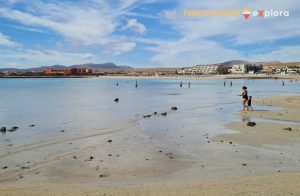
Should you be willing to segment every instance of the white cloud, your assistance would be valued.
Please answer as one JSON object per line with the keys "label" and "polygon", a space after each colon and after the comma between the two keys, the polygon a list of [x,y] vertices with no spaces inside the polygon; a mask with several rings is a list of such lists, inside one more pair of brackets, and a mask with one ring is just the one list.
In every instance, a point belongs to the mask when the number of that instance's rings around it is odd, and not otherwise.
{"label": "white cloud", "polygon": [[137,19],[130,19],[126,22],[128,23],[123,27],[124,30],[128,29],[132,29],[133,31],[138,33],[141,34],[145,33],[146,32],[146,28],[143,24],[138,22]]}
{"label": "white cloud", "polygon": [[[153,47],[148,48],[154,53],[152,60],[162,65],[192,65],[204,63],[214,63],[234,59],[244,59],[246,55],[241,52],[230,48],[246,46],[248,44],[254,44],[257,46],[261,45],[282,39],[291,38],[295,38],[300,36],[300,29],[298,25],[300,22],[299,12],[300,8],[300,4],[293,0],[289,0],[285,1],[277,0],[272,1],[272,3],[264,1],[256,0],[246,3],[240,0],[226,1],[221,0],[213,1],[206,1],[191,0],[187,1],[179,1],[179,6],[170,10],[164,10],[160,15],[164,17],[162,21],[170,26],[171,29],[176,31],[182,37],[172,40],[159,42]],[[290,17],[282,17],[266,19],[256,18],[251,18],[247,21],[243,20],[242,17],[184,17],[182,13],[185,9],[208,9],[212,10],[221,9],[237,9],[242,10],[244,6],[248,6],[255,10],[264,9],[290,10]],[[280,56],[282,50],[274,52],[271,50],[268,55],[262,55],[260,56],[252,55],[253,60],[265,57],[266,58],[276,57],[275,53],[280,60],[297,59],[297,51],[287,53],[286,56]],[[219,37],[217,36],[230,37],[224,46],[222,42],[212,41],[211,37]],[[220,38],[223,42],[226,39]]]}
{"label": "white cloud", "polygon": [[[113,35],[119,25],[118,17],[123,14],[127,13],[137,1],[135,0],[120,0],[117,6],[103,0],[91,0],[78,4],[70,2],[49,1],[48,3],[37,0],[26,4],[28,8],[23,11],[6,7],[0,8],[0,17],[4,17],[13,20],[17,21],[26,27],[35,28],[45,28],[53,31],[63,36],[68,41],[69,41],[76,51],[78,51],[84,46],[90,46],[97,45],[101,47],[108,45],[112,42],[116,45],[120,42],[120,46],[112,47],[118,50],[114,53],[127,52],[129,51],[136,45],[131,42],[126,43],[119,37]],[[134,23],[132,27],[133,28],[140,32],[145,32],[145,27],[139,23]]]}
{"label": "white cloud", "polygon": [[18,44],[12,41],[11,41],[9,37],[5,35],[0,32],[0,46],[13,47],[17,46]]}
{"label": "white cloud", "polygon": [[276,60],[284,62],[293,62],[300,61],[300,45],[297,45],[293,46],[284,46],[278,49],[271,51],[270,52],[265,54],[261,54],[250,56],[250,60],[255,61],[261,62],[266,61],[272,61]]}
{"label": "white cloud", "polygon": [[0,65],[3,67],[14,65],[18,65],[18,68],[22,68],[40,66],[48,66],[56,64],[70,65],[89,62],[95,58],[94,54],[86,53],[78,53],[62,52],[54,50],[41,50],[43,51],[28,49],[19,48],[17,49],[10,49],[0,50]]}

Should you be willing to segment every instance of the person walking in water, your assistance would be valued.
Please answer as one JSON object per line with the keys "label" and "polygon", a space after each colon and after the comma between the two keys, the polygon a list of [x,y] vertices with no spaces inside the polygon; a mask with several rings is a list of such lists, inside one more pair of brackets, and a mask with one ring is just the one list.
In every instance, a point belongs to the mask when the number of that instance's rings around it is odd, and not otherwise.
{"label": "person walking in water", "polygon": [[286,85],[285,84],[284,80],[283,82],[282,80],[282,86]]}
{"label": "person walking in water", "polygon": [[224,88],[226,85],[226,81],[224,81]]}
{"label": "person walking in water", "polygon": [[231,79],[230,85],[232,88],[232,84],[233,84]]}
{"label": "person walking in water", "polygon": [[247,108],[248,94],[247,88],[248,87],[244,86],[242,88],[242,94],[239,96],[242,96],[242,100],[243,110],[244,112],[248,107]]}
{"label": "person walking in water", "polygon": [[191,84],[191,83],[189,81],[188,86],[189,89]]}
{"label": "person walking in water", "polygon": [[181,81],[180,83],[180,87],[182,87],[183,86],[183,82]]}
{"label": "person walking in water", "polygon": [[119,86],[119,83],[117,81],[116,86]]}
{"label": "person walking in water", "polygon": [[138,82],[136,80],[135,88],[139,87],[138,86]]}

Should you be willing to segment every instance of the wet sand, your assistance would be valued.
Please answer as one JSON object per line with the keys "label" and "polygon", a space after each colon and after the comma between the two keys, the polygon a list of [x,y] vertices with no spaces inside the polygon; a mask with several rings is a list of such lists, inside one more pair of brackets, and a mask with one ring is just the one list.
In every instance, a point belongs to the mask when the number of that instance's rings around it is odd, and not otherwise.
{"label": "wet sand", "polygon": [[270,106],[280,107],[279,109],[275,110],[242,111],[237,115],[240,115],[244,118],[249,118],[254,117],[263,121],[265,120],[276,120],[273,122],[256,122],[257,125],[253,127],[247,126],[247,121],[243,122],[235,122],[225,125],[229,128],[239,132],[232,134],[225,134],[215,137],[216,140],[222,140],[231,141],[243,144],[250,145],[261,146],[265,144],[272,144],[277,145],[281,144],[300,143],[300,126],[296,124],[296,125],[292,122],[300,122],[300,97],[298,96],[291,97],[283,96],[277,96],[279,97],[262,98],[264,99],[253,100],[253,104],[255,109],[255,105]]}
{"label": "wet sand", "polygon": [[[0,154],[1,161],[7,168],[1,168],[0,179],[0,195],[259,195],[295,195],[300,194],[299,154],[297,146],[290,146],[290,144],[300,144],[300,126],[263,122],[257,122],[257,126],[253,127],[245,126],[246,122],[234,122],[225,126],[236,131],[232,134],[225,134],[212,137],[208,134],[201,135],[204,145],[199,145],[200,140],[190,144],[191,139],[188,134],[180,136],[176,131],[171,129],[171,135],[166,131],[168,145],[142,132],[137,128],[145,121],[170,124],[176,116],[176,112],[167,114],[172,118],[166,118],[161,116],[148,119],[139,117],[128,124],[104,131],[100,133],[97,131],[84,136],[74,136],[46,142],[11,147],[8,153]],[[253,100],[253,105],[268,105],[285,107],[279,111],[283,114],[278,116],[278,111],[259,111],[238,113],[238,115],[249,117],[256,117],[283,120],[298,121],[299,107],[299,97],[274,97],[258,100]],[[173,145],[171,138],[178,136]],[[292,130],[284,130],[289,127]],[[192,139],[197,138],[193,134]]]}

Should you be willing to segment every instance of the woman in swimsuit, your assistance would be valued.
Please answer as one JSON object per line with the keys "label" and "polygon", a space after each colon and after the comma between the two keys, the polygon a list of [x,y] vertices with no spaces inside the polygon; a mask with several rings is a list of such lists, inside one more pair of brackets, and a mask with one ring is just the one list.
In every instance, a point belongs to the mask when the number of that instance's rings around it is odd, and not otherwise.
{"label": "woman in swimsuit", "polygon": [[242,97],[243,112],[244,111],[247,109],[247,104],[246,104],[248,100],[248,95],[247,88],[248,87],[244,86],[242,88],[243,91],[241,95]]}

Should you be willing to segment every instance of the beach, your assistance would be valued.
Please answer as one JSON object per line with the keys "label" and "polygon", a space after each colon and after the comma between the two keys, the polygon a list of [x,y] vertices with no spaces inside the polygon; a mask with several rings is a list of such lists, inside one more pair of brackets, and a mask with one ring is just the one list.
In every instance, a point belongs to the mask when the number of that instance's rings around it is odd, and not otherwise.
{"label": "beach", "polygon": [[[18,126],[18,130],[1,135],[1,144],[0,195],[258,195],[299,195],[300,174],[299,157],[300,128],[299,123],[299,87],[297,82],[289,83],[283,88],[277,80],[233,80],[233,87],[223,85],[223,80],[192,80],[190,89],[187,85],[189,80],[184,80],[184,88],[179,88],[179,80],[169,79],[140,79],[138,89],[134,88],[136,79],[53,79],[41,80],[38,86],[34,81],[5,81],[11,90],[20,86],[23,90],[16,91],[8,90],[3,101],[1,120],[7,127]],[[247,85],[255,96],[253,100],[254,112],[241,112],[240,97],[236,96],[242,85]],[[257,126],[251,127],[247,126],[247,121],[255,121]],[[114,102],[115,97],[119,97],[119,103]],[[117,80],[120,86],[114,86]],[[50,119],[44,122],[40,119]],[[24,115],[29,113],[35,116]],[[172,109],[175,105],[177,110]]]}

